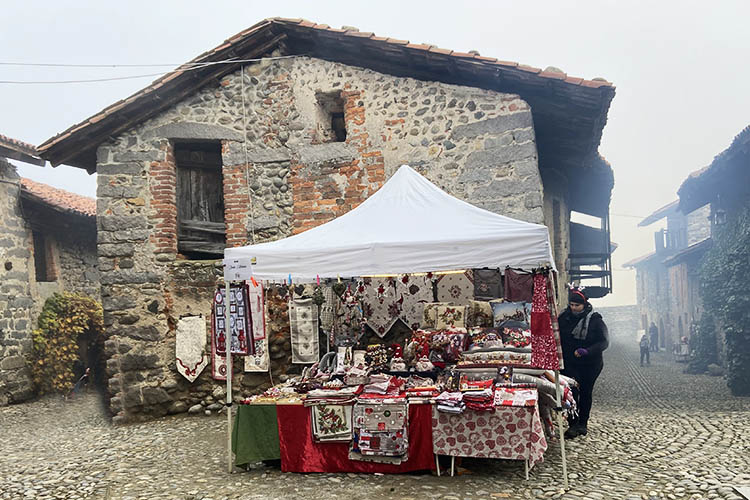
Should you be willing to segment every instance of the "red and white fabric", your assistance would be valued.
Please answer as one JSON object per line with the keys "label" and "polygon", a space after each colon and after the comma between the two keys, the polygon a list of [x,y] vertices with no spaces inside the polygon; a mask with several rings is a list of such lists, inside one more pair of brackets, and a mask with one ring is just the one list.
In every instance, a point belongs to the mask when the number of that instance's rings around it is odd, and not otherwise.
{"label": "red and white fabric", "polygon": [[548,291],[547,276],[543,274],[534,274],[534,290],[532,302],[531,323],[531,334],[532,356],[531,364],[533,367],[554,370],[560,370],[561,352],[558,352],[558,346],[553,331],[552,322],[548,300]]}

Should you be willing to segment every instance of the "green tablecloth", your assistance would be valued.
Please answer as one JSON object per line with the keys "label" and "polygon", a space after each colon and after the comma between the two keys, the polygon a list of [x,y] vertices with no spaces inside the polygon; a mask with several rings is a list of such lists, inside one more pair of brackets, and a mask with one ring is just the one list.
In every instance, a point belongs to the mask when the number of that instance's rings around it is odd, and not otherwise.
{"label": "green tablecloth", "polygon": [[260,404],[258,405],[239,405],[237,411],[234,423],[232,437],[232,450],[235,454],[235,465],[241,465],[262,461],[281,458],[279,444],[277,416],[276,406],[272,404]]}

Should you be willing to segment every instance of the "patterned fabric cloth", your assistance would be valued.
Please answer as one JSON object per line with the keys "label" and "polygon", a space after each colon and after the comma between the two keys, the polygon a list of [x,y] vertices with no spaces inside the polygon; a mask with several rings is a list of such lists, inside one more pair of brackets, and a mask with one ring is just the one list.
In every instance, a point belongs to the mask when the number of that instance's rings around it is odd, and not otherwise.
{"label": "patterned fabric cloth", "polygon": [[312,425],[313,437],[316,442],[350,441],[352,436],[352,405],[316,405],[310,407],[312,418]]}
{"label": "patterned fabric cloth", "polygon": [[546,288],[547,296],[547,303],[551,320],[553,335],[556,344],[556,348],[559,362],[559,369],[564,370],[564,361],[559,328],[558,319],[558,311],[554,291],[553,274],[549,274],[547,278]]}
{"label": "patterned fabric cloth", "polygon": [[530,468],[542,461],[547,445],[537,407],[508,407],[504,406],[491,413],[474,411],[467,409],[462,414],[451,414],[437,411],[433,406],[432,430],[433,434],[433,453],[443,455],[520,460],[528,460]]}
{"label": "patterned fabric cloth", "polygon": [[467,328],[476,327],[492,327],[494,323],[493,320],[493,314],[491,302],[472,300],[469,303],[466,309],[466,322]]}
{"label": "patterned fabric cloth", "polygon": [[532,356],[532,367],[554,370],[560,370],[560,361],[553,331],[547,295],[547,277],[543,274],[534,274],[534,292],[531,316],[531,334]]}
{"label": "patterned fabric cloth", "polygon": [[504,289],[504,297],[506,301],[513,302],[531,302],[533,293],[533,274],[519,273],[507,268],[505,272]]}
{"label": "patterned fabric cloth", "polygon": [[435,328],[441,330],[466,327],[466,306],[445,305],[443,306],[438,306],[436,309],[437,316]]}
{"label": "patterned fabric cloth", "polygon": [[202,372],[209,362],[209,357],[206,351],[206,340],[207,334],[206,321],[203,316],[192,316],[180,318],[177,324],[176,334],[175,351],[177,370],[182,376],[192,383]]}
{"label": "patterned fabric cloth", "polygon": [[217,341],[216,340],[216,333],[212,328],[211,356],[212,368],[212,379],[225,381],[227,373],[226,358],[225,354],[219,354],[216,350]]}
{"label": "patterned fabric cloth", "polygon": [[425,305],[433,301],[432,279],[425,276],[419,276],[403,275],[396,281],[396,292],[401,302],[401,313],[399,318],[405,325],[413,330],[418,329],[423,318]]}
{"label": "patterned fabric cloth", "polygon": [[436,302],[432,303],[425,303],[423,310],[423,315],[421,323],[421,328],[427,330],[432,329],[436,329],[437,325],[437,314],[438,308],[452,305],[448,302]]}
{"label": "patterned fabric cloth", "polygon": [[[249,311],[247,305],[247,289],[244,285],[231,285],[230,290],[229,313],[230,349],[232,354],[246,355],[252,353],[249,328]],[[223,287],[217,290],[214,297],[213,308],[215,322],[213,326],[217,333],[215,337],[216,343],[215,348],[218,354],[222,354],[226,352],[227,329],[225,324],[227,303],[225,295],[226,291]]]}
{"label": "patterned fabric cloth", "polygon": [[326,332],[332,332],[334,321],[334,316],[335,300],[339,300],[338,299],[330,286],[321,286],[321,288],[325,301],[320,307],[320,318],[321,328]]}
{"label": "patterned fabric cloth", "polygon": [[502,275],[499,269],[473,269],[474,287],[474,297],[477,299],[489,300],[503,297],[503,280]]}
{"label": "patterned fabric cloth", "polygon": [[290,328],[292,352],[292,363],[297,364],[309,364],[319,361],[318,329],[317,306],[313,303],[311,298],[307,299],[302,299],[292,300],[289,307]]}
{"label": "patterned fabric cloth", "polygon": [[251,284],[248,288],[248,301],[250,312],[250,319],[252,327],[253,349],[253,354],[246,356],[244,362],[244,372],[267,372],[270,366],[268,340],[266,333],[266,320],[265,297],[262,283],[257,286]]}
{"label": "patterned fabric cloth", "polygon": [[437,285],[437,298],[438,302],[449,302],[458,305],[467,305],[474,296],[474,289],[473,274],[471,270],[468,270],[463,273],[449,274],[442,275],[438,278]]}
{"label": "patterned fabric cloth", "polygon": [[529,319],[529,305],[524,302],[496,302],[491,304],[493,312],[494,326],[498,327],[506,321],[514,321],[528,323]]}
{"label": "patterned fabric cloth", "polygon": [[496,407],[503,406],[527,406],[534,407],[537,403],[538,397],[538,393],[536,389],[526,388],[500,387],[496,387],[494,395],[494,404]]}
{"label": "patterned fabric cloth", "polygon": [[381,338],[387,334],[402,314],[404,299],[402,295],[397,293],[395,278],[365,278],[358,286],[362,294],[361,302],[364,317],[368,326]]}

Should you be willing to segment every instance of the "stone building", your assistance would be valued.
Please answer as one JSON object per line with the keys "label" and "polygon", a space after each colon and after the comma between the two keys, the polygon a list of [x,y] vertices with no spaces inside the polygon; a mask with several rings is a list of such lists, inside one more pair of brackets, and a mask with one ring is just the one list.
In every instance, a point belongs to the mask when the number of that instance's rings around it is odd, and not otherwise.
{"label": "stone building", "polygon": [[[549,226],[556,262],[563,274],[561,283],[568,281],[571,210],[607,219],[613,179],[612,168],[596,153],[615,88],[605,80],[573,78],[554,68],[540,69],[466,53],[297,20],[269,18],[236,35],[140,91],[40,145],[41,157],[98,173],[98,250],[108,343],[111,407],[117,421],[181,411],[199,402],[212,401],[215,386],[205,372],[192,386],[179,376],[174,367],[175,324],[180,315],[208,313],[223,248],[290,236],[342,215],[375,192],[401,164],[409,164],[450,194],[497,213]],[[284,337],[283,302],[279,300],[279,325],[271,324],[272,375],[282,376],[290,366],[288,331]],[[268,377],[244,373],[240,390],[252,390],[268,382]],[[571,175],[587,177],[587,191],[581,194],[581,183],[567,183]]]}
{"label": "stone building", "polygon": [[624,266],[636,269],[636,289],[641,328],[647,330],[652,322],[657,325],[659,332],[659,347],[670,349],[681,337],[690,335],[691,325],[700,315],[699,280],[697,274],[700,258],[710,245],[709,206],[702,206],[686,214],[681,211],[677,200],[651,213],[639,223],[639,227],[645,227],[666,219],[666,227],[654,232],[655,249],[653,253],[627,262]]}
{"label": "stone building", "polygon": [[6,158],[41,166],[45,164],[31,145],[0,136],[0,368],[0,405],[25,401],[34,395],[27,364],[28,356],[32,348],[31,333],[45,300],[54,292],[66,290],[85,293],[99,299],[96,247],[95,200],[87,198],[19,177],[15,168]]}

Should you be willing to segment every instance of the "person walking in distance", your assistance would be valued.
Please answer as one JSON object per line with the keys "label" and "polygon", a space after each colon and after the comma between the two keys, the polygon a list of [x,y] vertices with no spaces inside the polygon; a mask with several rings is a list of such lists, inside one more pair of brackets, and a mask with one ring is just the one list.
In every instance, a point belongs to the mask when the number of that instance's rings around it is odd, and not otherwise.
{"label": "person walking in distance", "polygon": [[652,321],[649,329],[650,343],[650,350],[654,352],[659,352],[658,341],[658,329],[655,323]]}
{"label": "person walking in distance", "polygon": [[592,398],[594,385],[603,368],[603,351],[609,347],[608,329],[600,314],[595,311],[582,290],[572,289],[569,295],[569,305],[560,315],[558,320],[564,361],[564,369],[562,373],[575,379],[578,383],[578,389],[573,389],[574,396],[577,401],[578,415],[569,417],[569,428],[565,434],[565,439],[572,439],[578,436],[587,434],[587,426],[592,405]]}
{"label": "person walking in distance", "polygon": [[650,364],[650,348],[649,335],[645,332],[644,332],[639,342],[640,350],[640,367],[644,366],[644,358],[649,366]]}

